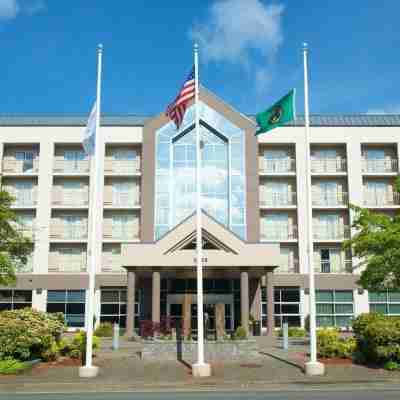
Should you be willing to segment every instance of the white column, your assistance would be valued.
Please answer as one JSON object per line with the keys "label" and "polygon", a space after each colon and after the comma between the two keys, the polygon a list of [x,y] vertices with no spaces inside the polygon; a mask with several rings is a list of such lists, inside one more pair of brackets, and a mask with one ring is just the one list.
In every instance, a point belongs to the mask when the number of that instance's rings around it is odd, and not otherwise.
{"label": "white column", "polygon": [[32,292],[32,308],[36,309],[37,310],[45,312],[47,308],[47,291],[43,289],[33,289]]}
{"label": "white column", "polygon": [[33,269],[33,273],[38,274],[46,274],[48,271],[49,247],[49,239],[51,216],[51,201],[52,179],[54,148],[54,143],[50,141],[40,141],[39,158],[38,182],[37,191],[37,203],[35,223],[34,257],[33,260],[34,264]]}
{"label": "white column", "polygon": [[315,284],[313,262],[313,244],[312,221],[312,208],[311,185],[311,165],[310,154],[309,111],[308,88],[308,48],[306,44],[304,44],[303,52],[304,70],[304,89],[305,111],[305,142],[306,149],[305,153],[306,157],[306,181],[307,203],[307,217],[308,221],[307,238],[307,258],[309,281],[309,288],[310,328],[310,361],[305,364],[306,375],[324,375],[324,364],[317,362],[316,322],[315,288]]}

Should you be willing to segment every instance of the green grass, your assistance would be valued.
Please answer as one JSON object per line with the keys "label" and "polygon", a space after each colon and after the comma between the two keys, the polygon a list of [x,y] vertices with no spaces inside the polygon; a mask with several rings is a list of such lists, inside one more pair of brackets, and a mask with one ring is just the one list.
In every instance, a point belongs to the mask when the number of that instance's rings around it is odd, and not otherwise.
{"label": "green grass", "polygon": [[31,367],[30,363],[20,361],[15,359],[10,358],[6,358],[8,359],[0,360],[0,374],[7,375],[12,375],[20,373],[30,368]]}

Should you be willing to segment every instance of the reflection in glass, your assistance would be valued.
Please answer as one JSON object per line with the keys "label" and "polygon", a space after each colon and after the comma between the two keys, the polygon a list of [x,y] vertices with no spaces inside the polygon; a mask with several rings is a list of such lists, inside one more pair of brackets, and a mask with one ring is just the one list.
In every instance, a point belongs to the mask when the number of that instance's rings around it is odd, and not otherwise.
{"label": "reflection in glass", "polygon": [[[245,238],[245,211],[244,143],[244,132],[204,103],[200,103],[201,127],[200,125],[202,168],[202,209],[219,222],[228,227],[240,237]],[[155,238],[159,238],[194,212],[195,208],[195,185],[196,151],[194,120],[194,110],[192,106],[187,111],[179,132],[171,121],[156,131],[156,199],[155,222]]]}

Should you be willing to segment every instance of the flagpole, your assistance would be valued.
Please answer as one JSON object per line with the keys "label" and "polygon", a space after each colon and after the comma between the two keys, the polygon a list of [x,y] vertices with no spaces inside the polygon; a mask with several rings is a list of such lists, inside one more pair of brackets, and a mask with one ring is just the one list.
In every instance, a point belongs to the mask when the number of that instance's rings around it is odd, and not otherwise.
{"label": "flagpole", "polygon": [[199,120],[199,82],[198,59],[198,45],[194,43],[194,58],[195,80],[195,123],[196,145],[196,262],[197,266],[196,270],[197,274],[197,338],[198,356],[197,363],[192,365],[192,372],[193,376],[202,377],[210,376],[211,372],[210,365],[204,362],[204,322],[203,307],[203,285],[202,256],[202,232],[201,199],[201,144]]}
{"label": "flagpole", "polygon": [[101,194],[103,171],[103,138],[101,134],[100,125],[101,93],[102,54],[103,47],[100,43],[97,51],[98,59],[97,68],[96,113],[95,143],[94,156],[91,156],[90,175],[91,199],[90,197],[91,216],[89,238],[90,251],[89,260],[89,283],[87,301],[87,306],[86,355],[85,366],[81,367],[79,371],[80,377],[95,377],[98,373],[98,368],[92,364],[93,353],[92,349],[93,345],[94,304],[95,290],[95,280],[96,266],[100,263],[101,252],[99,249],[99,232],[101,232],[102,208],[98,201],[102,198]]}
{"label": "flagpole", "polygon": [[303,50],[304,76],[304,94],[305,128],[305,145],[306,167],[306,182],[307,204],[307,223],[308,227],[307,232],[307,261],[309,277],[309,313],[310,357],[310,361],[305,364],[305,371],[307,375],[324,375],[324,364],[317,361],[316,317],[315,292],[315,285],[313,261],[313,243],[312,220],[312,208],[311,185],[311,171],[310,148],[310,132],[309,109],[308,86],[308,47],[307,43],[303,43]]}

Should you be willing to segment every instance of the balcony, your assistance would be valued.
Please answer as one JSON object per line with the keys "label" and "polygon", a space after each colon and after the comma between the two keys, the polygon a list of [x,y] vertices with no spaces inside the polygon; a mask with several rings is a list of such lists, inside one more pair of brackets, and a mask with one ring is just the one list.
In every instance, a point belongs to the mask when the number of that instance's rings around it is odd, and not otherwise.
{"label": "balcony", "polygon": [[25,237],[31,240],[34,240],[35,238],[35,225],[33,224],[31,225],[17,225],[16,227],[17,231],[23,235]]}
{"label": "balcony", "polygon": [[88,174],[90,170],[90,165],[89,160],[55,160],[53,170],[54,173],[63,174]]}
{"label": "balcony", "polygon": [[388,157],[390,158],[374,159],[363,158],[362,162],[362,172],[367,173],[377,174],[384,173],[398,173],[398,160],[395,158]]}
{"label": "balcony", "polygon": [[86,263],[83,259],[79,260],[74,257],[59,256],[50,254],[49,264],[48,268],[48,272],[67,273],[78,273],[87,271],[87,267]]}
{"label": "balcony", "polygon": [[350,227],[347,225],[333,224],[329,226],[325,224],[313,224],[313,239],[322,241],[327,240],[344,240],[350,238]]}
{"label": "balcony", "polygon": [[53,190],[52,204],[56,206],[77,207],[87,207],[89,203],[89,195],[88,190],[78,190],[72,193],[60,193],[55,188]]}
{"label": "balcony", "polygon": [[345,158],[337,157],[335,158],[327,158],[315,159],[315,158],[311,160],[311,172],[317,174],[321,173],[325,174],[346,173],[347,163]]}
{"label": "balcony", "polygon": [[139,240],[139,233],[127,228],[123,229],[112,229],[112,232],[108,232],[104,231],[103,235],[104,239],[114,240],[119,241],[131,241]]}
{"label": "balcony", "polygon": [[104,204],[106,206],[118,208],[126,208],[139,207],[140,205],[140,198],[137,192],[132,191],[132,193],[113,193],[112,199],[108,200],[109,199],[105,199]]}
{"label": "balcony", "polygon": [[266,208],[274,208],[285,207],[296,206],[297,202],[297,198],[296,193],[292,192],[292,193],[266,192],[264,192],[260,199],[260,206]]}
{"label": "balcony", "polygon": [[23,208],[28,208],[35,207],[37,204],[37,194],[36,190],[32,190],[30,191],[11,191],[11,195],[14,196],[15,200],[12,205],[12,207]]}
{"label": "balcony", "polygon": [[122,266],[122,258],[120,255],[104,254],[103,253],[102,262],[102,272],[121,273],[126,272],[126,271]]}
{"label": "balcony", "polygon": [[391,193],[386,191],[384,193],[365,191],[363,198],[363,203],[365,206],[376,207],[381,207],[400,206],[400,194],[396,192]]}
{"label": "balcony", "polygon": [[51,238],[65,240],[80,240],[87,239],[87,226],[83,226],[83,224],[78,226],[70,225],[56,224],[52,223],[50,229],[50,234]]}
{"label": "balcony", "polygon": [[318,193],[313,192],[312,197],[312,202],[313,206],[328,207],[340,207],[348,205],[348,193],[346,192],[332,191],[334,192]]}
{"label": "balcony", "polygon": [[294,173],[296,169],[296,164],[294,158],[274,159],[268,159],[262,158],[260,161],[260,173],[267,174],[277,174]]}
{"label": "balcony", "polygon": [[275,269],[275,273],[280,273],[284,274],[289,273],[299,273],[299,261],[298,259],[294,259],[292,262],[286,265],[281,265],[276,271]]}
{"label": "balcony", "polygon": [[345,260],[338,263],[333,263],[332,261],[328,260],[322,260],[319,262],[314,262],[314,269],[315,273],[323,273],[321,274],[330,273],[352,273],[352,260]]}
{"label": "balcony", "polygon": [[140,159],[138,158],[134,160],[112,160],[105,158],[105,174],[118,174],[127,175],[131,174],[135,175],[140,173]]}
{"label": "balcony", "polygon": [[39,162],[38,158],[31,160],[23,160],[9,159],[5,159],[2,166],[4,174],[35,174],[38,172]]}
{"label": "balcony", "polygon": [[285,241],[296,240],[298,236],[297,233],[297,226],[289,227],[282,226],[273,227],[263,228],[261,232],[261,239],[268,241]]}

